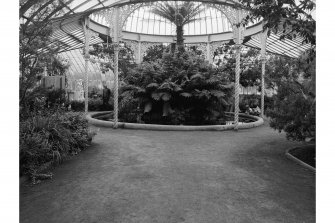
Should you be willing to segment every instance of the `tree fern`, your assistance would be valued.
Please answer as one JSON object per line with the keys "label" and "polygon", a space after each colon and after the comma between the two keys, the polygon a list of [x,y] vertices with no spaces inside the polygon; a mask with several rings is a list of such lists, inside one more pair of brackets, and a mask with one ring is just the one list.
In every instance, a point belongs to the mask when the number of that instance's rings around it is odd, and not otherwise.
{"label": "tree fern", "polygon": [[152,9],[152,13],[153,13],[164,18],[172,23],[176,25],[176,30],[177,38],[176,42],[178,47],[183,47],[184,43],[183,32],[183,27],[187,24],[188,24],[197,20],[196,16],[203,11],[204,11],[204,8],[201,8],[201,4],[200,3],[197,7],[194,2],[183,2],[180,4],[176,2],[171,3],[169,2],[166,2],[162,3],[157,3],[157,5]]}

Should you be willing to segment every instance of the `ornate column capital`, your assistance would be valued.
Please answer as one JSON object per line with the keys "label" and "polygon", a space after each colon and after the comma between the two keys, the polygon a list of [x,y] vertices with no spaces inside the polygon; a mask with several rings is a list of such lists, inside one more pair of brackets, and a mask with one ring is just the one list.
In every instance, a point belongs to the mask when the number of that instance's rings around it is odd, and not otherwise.
{"label": "ornate column capital", "polygon": [[224,44],[224,41],[217,41],[215,42],[210,42],[210,48],[209,46],[210,53],[209,51],[210,58],[212,58],[214,62],[214,58],[216,50]]}
{"label": "ornate column capital", "polygon": [[140,60],[139,55],[140,55],[139,50],[140,46],[139,41],[129,40],[124,40],[124,43],[131,49],[133,53],[133,57],[136,63],[139,63],[139,58]]}
{"label": "ornate column capital", "polygon": [[146,6],[152,4],[149,2],[145,2],[143,3],[133,4],[129,4],[127,5],[108,8],[109,9],[100,10],[91,14],[91,19],[96,20],[95,18],[100,17],[105,20],[106,23],[109,28],[109,31],[107,35],[111,36],[113,39],[113,41],[120,41],[122,38],[122,29],[126,21],[130,14],[134,12],[137,9],[143,6]]}
{"label": "ornate column capital", "polygon": [[113,42],[112,44],[114,51],[119,51],[121,47],[119,42]]}
{"label": "ornate column capital", "polygon": [[260,61],[263,63],[265,63],[267,59],[268,58],[264,55],[260,56]]}
{"label": "ornate column capital", "polygon": [[243,45],[244,44],[236,44],[232,46],[232,49],[237,50],[237,49],[241,49]]}
{"label": "ornate column capital", "polygon": [[88,28],[86,28],[86,32],[84,29],[85,41],[84,51],[83,53],[85,60],[89,60],[90,58],[90,56],[88,52],[91,39],[94,38],[98,37],[99,35],[99,34],[93,31]]}
{"label": "ornate column capital", "polygon": [[87,53],[84,54],[84,59],[88,61],[89,59],[90,61],[90,55]]}

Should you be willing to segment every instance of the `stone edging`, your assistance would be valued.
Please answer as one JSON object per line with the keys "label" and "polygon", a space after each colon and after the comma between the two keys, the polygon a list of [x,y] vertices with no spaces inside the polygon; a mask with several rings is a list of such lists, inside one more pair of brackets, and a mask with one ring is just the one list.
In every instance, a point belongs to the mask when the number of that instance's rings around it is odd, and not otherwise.
{"label": "stone edging", "polygon": [[[162,131],[215,131],[234,130],[234,124],[224,125],[216,125],[194,126],[172,125],[145,124],[133,123],[118,122],[118,128],[131,129],[151,130]],[[95,112],[89,113],[86,117],[89,123],[95,126],[105,127],[110,128],[114,128],[113,122],[109,121],[99,120],[95,118],[99,115],[105,115],[111,112]],[[240,113],[240,117],[248,117],[256,121],[249,123],[243,123],[238,125],[238,129],[244,129],[253,128],[261,125],[265,122],[262,118],[255,116]]]}
{"label": "stone edging", "polygon": [[310,170],[314,172],[316,172],[316,169],[310,165],[306,163],[301,160],[290,154],[290,150],[291,151],[295,149],[300,147],[295,147],[293,148],[287,149],[285,153],[286,156],[293,161],[301,165]]}

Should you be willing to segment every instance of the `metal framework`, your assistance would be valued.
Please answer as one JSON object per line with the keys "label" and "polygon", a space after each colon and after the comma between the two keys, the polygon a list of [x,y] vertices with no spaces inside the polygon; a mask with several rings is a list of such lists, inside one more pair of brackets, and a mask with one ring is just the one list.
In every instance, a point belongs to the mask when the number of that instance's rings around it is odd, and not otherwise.
{"label": "metal framework", "polygon": [[[136,62],[140,63],[148,47],[158,44],[174,42],[173,24],[150,13],[150,8],[155,4],[153,0],[59,0],[62,4],[63,16],[52,20],[54,31],[53,36],[63,47],[63,53],[70,52],[75,49],[84,48],[85,70],[85,112],[88,112],[88,94],[90,58],[88,53],[89,45],[104,42],[99,36],[103,35],[112,39],[115,52],[113,64],[114,72],[114,128],[118,127],[118,54],[121,41],[130,46],[134,53]],[[249,13],[235,0],[198,0],[198,4],[207,9],[198,16],[198,26],[196,21],[185,27],[185,44],[198,46],[203,53],[206,59],[212,62],[215,50],[223,44],[232,40],[235,42],[235,55],[236,59],[235,76],[235,99],[234,128],[238,130],[239,110],[239,90],[240,66],[240,53],[242,45],[261,49],[261,60],[262,64],[261,77],[261,116],[264,117],[264,82],[266,58],[266,52],[297,58],[300,54],[311,47],[309,44],[302,44],[302,38],[298,37],[293,40],[279,40],[280,33],[267,36],[263,29],[263,25],[261,21],[255,24],[251,24],[246,27],[241,25],[241,21]],[[24,15],[32,4],[34,0],[26,0],[21,5],[20,14]],[[250,37],[248,41],[243,43],[245,36]],[[201,32],[195,31],[201,26]],[[42,53],[48,49],[41,49]],[[154,28],[149,29],[150,25]]]}

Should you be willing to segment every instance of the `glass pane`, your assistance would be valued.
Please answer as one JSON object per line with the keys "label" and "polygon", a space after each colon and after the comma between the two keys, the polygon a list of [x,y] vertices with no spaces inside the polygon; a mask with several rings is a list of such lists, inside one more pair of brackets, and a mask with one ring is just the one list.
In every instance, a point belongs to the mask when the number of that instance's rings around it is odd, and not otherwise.
{"label": "glass pane", "polygon": [[91,1],[86,1],[82,2],[85,3],[79,7],[78,8],[74,10],[77,14],[77,12],[82,12],[87,10],[99,3],[97,0],[89,0]]}

